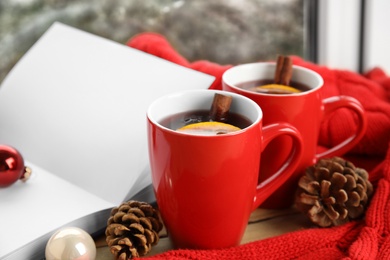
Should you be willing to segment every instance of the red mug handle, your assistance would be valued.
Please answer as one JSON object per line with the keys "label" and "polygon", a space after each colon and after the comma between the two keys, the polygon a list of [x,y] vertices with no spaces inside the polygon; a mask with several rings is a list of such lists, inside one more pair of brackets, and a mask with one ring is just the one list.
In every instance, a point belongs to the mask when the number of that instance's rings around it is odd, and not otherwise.
{"label": "red mug handle", "polygon": [[262,151],[264,151],[265,147],[275,138],[282,135],[288,135],[292,138],[293,142],[289,157],[285,161],[281,166],[275,173],[259,184],[256,189],[256,193],[253,204],[252,211],[259,207],[262,202],[263,202],[274,192],[291,177],[294,172],[299,164],[303,151],[302,138],[300,134],[296,128],[287,123],[277,123],[275,124],[271,124],[264,127],[263,126],[262,146]]}
{"label": "red mug handle", "polygon": [[330,97],[323,100],[324,112],[324,119],[328,116],[334,111],[340,108],[347,108],[355,112],[358,118],[358,122],[357,129],[354,135],[351,136],[339,144],[335,146],[316,155],[316,160],[327,157],[340,156],[347,152],[361,140],[365,133],[367,128],[367,121],[365,111],[363,107],[359,101],[352,97],[346,96],[336,96],[334,97]]}

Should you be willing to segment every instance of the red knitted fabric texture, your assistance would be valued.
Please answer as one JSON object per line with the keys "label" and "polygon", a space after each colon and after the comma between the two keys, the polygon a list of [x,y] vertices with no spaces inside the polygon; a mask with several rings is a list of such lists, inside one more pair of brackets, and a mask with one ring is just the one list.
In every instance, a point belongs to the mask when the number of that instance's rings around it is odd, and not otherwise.
{"label": "red knitted fabric texture", "polygon": [[[173,250],[147,259],[390,259],[390,114],[390,78],[379,68],[374,68],[363,76],[349,71],[332,69],[308,62],[298,57],[293,57],[294,64],[311,69],[319,73],[324,78],[324,86],[321,92],[324,98],[340,94],[354,97],[361,102],[367,113],[368,129],[362,141],[345,157],[351,160],[358,166],[369,170],[370,179],[376,188],[364,220],[350,222],[341,226],[330,228],[315,228],[291,233],[230,248],[214,250]],[[178,64],[217,77],[210,89],[221,89],[221,80],[222,74],[233,65],[221,65],[207,61],[189,62],[178,53],[163,36],[153,33],[142,33],[129,40],[128,46],[132,47]],[[331,147],[352,134],[356,126],[356,119],[352,113],[345,109],[339,109],[326,121],[322,125],[319,141],[319,146]]]}

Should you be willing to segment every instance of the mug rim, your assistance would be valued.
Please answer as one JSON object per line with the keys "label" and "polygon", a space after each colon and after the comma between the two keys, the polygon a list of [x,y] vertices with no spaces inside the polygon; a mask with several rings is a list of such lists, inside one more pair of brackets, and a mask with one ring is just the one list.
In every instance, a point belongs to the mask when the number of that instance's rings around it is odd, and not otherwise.
{"label": "mug rim", "polygon": [[[192,90],[187,90],[177,91],[160,97],[154,100],[149,106],[146,113],[147,117],[151,124],[166,132],[177,135],[184,136],[189,136],[197,138],[220,138],[237,135],[241,134],[245,132],[259,124],[263,117],[263,113],[260,107],[257,103],[245,96],[235,93],[222,90],[202,89],[194,89]],[[246,117],[251,121],[250,125],[244,128],[237,131],[231,132],[221,135],[202,135],[190,133],[180,132],[169,128],[164,126],[153,116],[157,108],[156,107],[170,99],[175,98],[184,95],[188,95],[193,96],[198,94],[196,93],[212,93],[211,100],[216,93],[233,96],[233,101],[235,99],[239,99],[248,104],[252,107],[256,113],[255,119],[253,120],[246,115],[241,112],[234,112]],[[184,110],[173,113],[166,114],[163,119],[181,112],[190,111],[192,110],[188,108]],[[199,109],[204,109],[202,108],[196,108]],[[162,120],[160,117],[160,121]]]}
{"label": "mug rim", "polygon": [[[293,65],[293,78],[294,76],[294,71],[297,71],[301,73],[307,73],[318,81],[316,85],[312,88],[309,84],[310,89],[297,93],[282,94],[262,93],[252,91],[241,88],[237,86],[237,83],[230,83],[226,78],[230,76],[231,73],[236,73],[236,70],[245,69],[252,67],[258,67],[262,68],[269,67],[275,67],[277,62],[255,62],[251,63],[240,64],[232,67],[228,69],[223,73],[222,78],[222,86],[226,85],[238,92],[239,94],[240,92],[252,95],[265,96],[285,97],[292,96],[304,96],[317,91],[323,86],[324,82],[322,76],[318,73],[310,69],[297,65]],[[298,82],[303,84],[308,85],[307,83],[298,81]],[[246,81],[242,81],[238,83],[242,83]],[[258,79],[253,79],[256,80]]]}

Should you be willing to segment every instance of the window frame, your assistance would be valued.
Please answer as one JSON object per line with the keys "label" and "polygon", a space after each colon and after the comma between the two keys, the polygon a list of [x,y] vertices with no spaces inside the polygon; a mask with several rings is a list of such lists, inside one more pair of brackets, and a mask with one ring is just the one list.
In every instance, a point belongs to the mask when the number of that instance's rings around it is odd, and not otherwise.
{"label": "window frame", "polygon": [[364,14],[365,0],[305,0],[305,4],[306,20],[305,25],[306,34],[305,47],[307,59],[316,63],[330,67],[342,69],[346,69],[358,72],[362,70],[363,66],[364,48],[364,32],[365,16]]}

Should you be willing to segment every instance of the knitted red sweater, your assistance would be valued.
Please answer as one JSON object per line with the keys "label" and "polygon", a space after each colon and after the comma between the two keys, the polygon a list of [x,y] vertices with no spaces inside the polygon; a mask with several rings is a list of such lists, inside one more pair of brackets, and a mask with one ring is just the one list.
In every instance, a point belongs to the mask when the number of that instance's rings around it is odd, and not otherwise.
{"label": "knitted red sweater", "polygon": [[[174,250],[149,258],[153,259],[280,259],[390,259],[390,114],[390,79],[381,69],[375,68],[363,76],[349,71],[331,69],[308,62],[298,57],[294,57],[294,64],[309,68],[319,73],[324,78],[323,97],[342,94],[354,97],[361,102],[367,113],[368,129],[362,141],[348,154],[344,157],[354,162],[356,166],[367,169],[370,174],[370,179],[375,188],[375,192],[367,210],[365,219],[351,222],[341,226],[330,228],[315,228],[291,233],[230,248],[214,250]],[[162,35],[151,33],[145,33],[136,36],[128,41],[129,46],[184,66],[215,76],[216,79],[210,88],[215,89],[221,89],[221,79],[223,72],[233,65],[224,66],[207,61],[189,62],[174,50],[167,40]],[[340,109],[329,119],[322,124],[318,147],[331,146],[350,136],[356,126],[356,119],[349,111]]]}

